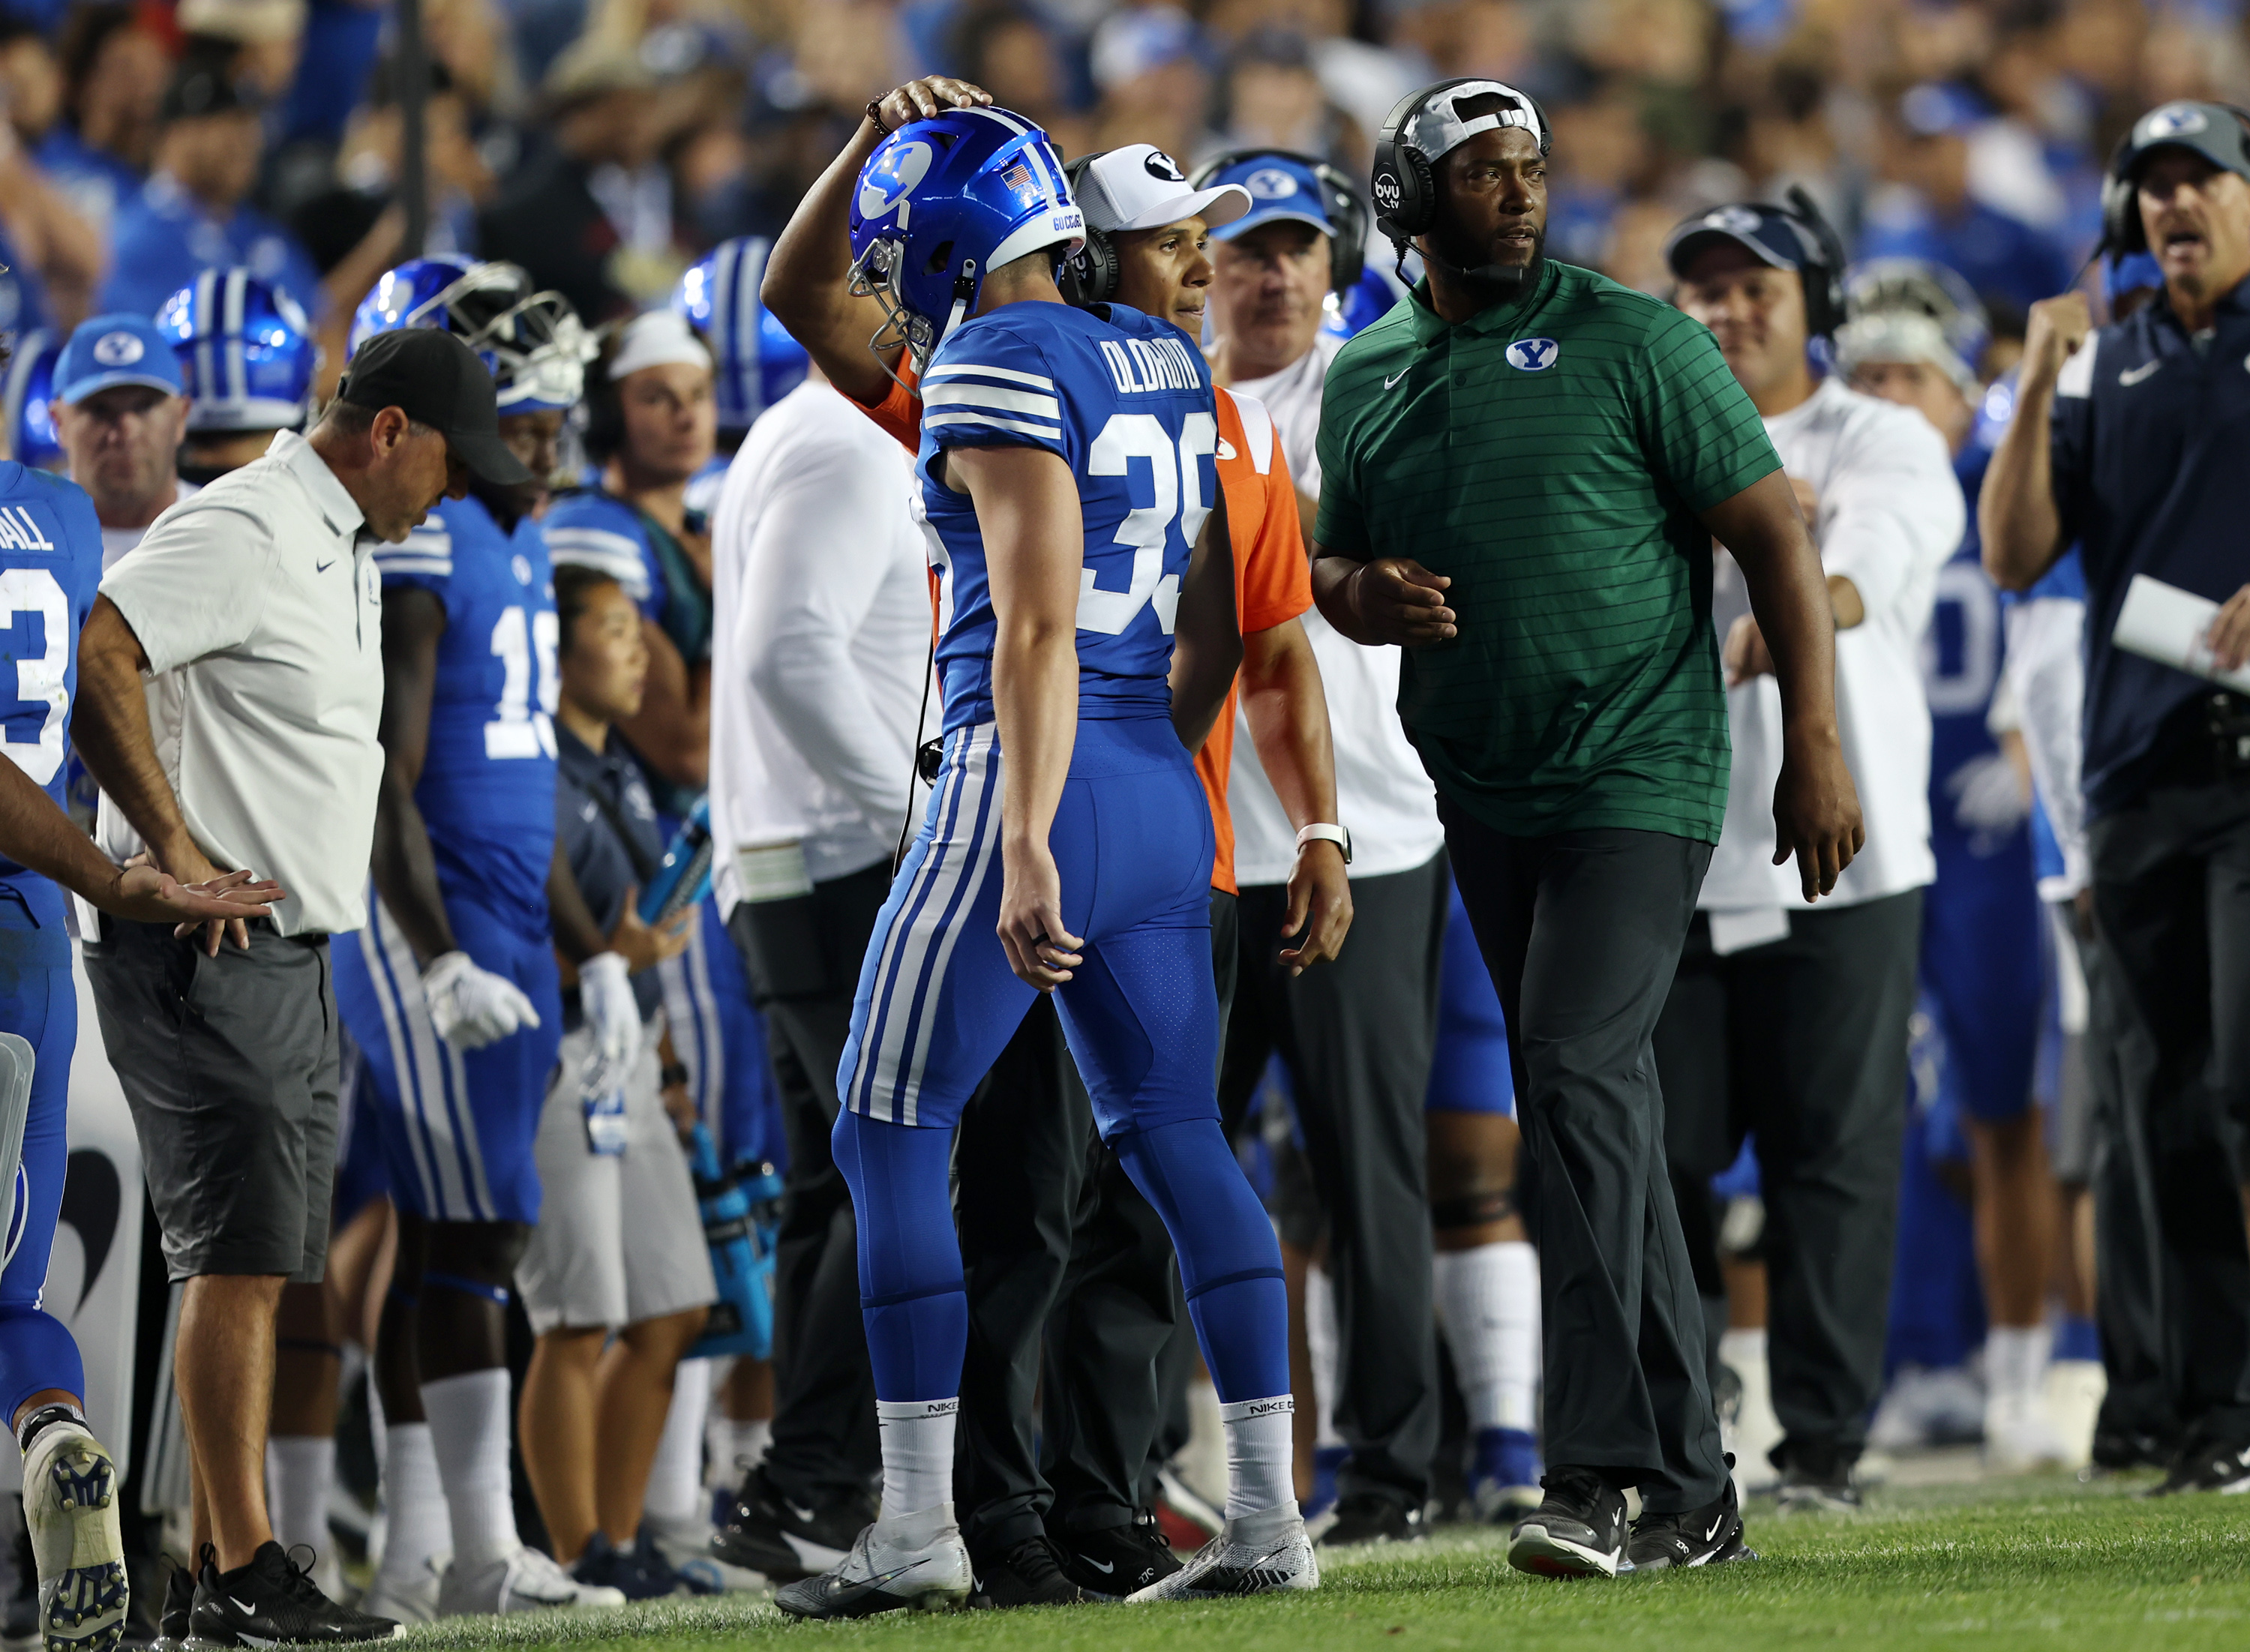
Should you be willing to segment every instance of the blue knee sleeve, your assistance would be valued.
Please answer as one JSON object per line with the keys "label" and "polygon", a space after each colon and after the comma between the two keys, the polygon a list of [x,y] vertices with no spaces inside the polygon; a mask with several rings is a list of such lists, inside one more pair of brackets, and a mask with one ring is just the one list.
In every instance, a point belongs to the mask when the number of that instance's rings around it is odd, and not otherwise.
{"label": "blue knee sleeve", "polygon": [[1123,1132],[1113,1142],[1130,1177],[1162,1218],[1173,1240],[1197,1339],[1222,1404],[1290,1393],[1287,1363],[1287,1310],[1279,1249],[1269,1219],[1252,1192],[1216,1120],[1204,1118]]}
{"label": "blue knee sleeve", "polygon": [[949,1399],[958,1395],[968,1324],[963,1273],[950,1203],[949,1159],[953,1132],[876,1121],[847,1110],[839,1113],[831,1138],[834,1160],[850,1188],[855,1209],[863,1317],[878,1400],[894,1401]]}
{"label": "blue knee sleeve", "polygon": [[86,1387],[81,1354],[70,1332],[59,1318],[36,1307],[0,1306],[0,1421],[10,1420],[32,1394],[52,1388],[84,1398]]}

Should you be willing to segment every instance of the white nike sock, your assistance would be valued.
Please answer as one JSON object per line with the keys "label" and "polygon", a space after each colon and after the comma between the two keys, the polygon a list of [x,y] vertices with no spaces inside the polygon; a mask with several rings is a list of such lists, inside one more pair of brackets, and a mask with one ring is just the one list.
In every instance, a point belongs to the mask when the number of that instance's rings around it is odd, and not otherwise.
{"label": "white nike sock", "polygon": [[317,1561],[324,1560],[331,1547],[327,1509],[335,1474],[336,1447],[334,1436],[270,1435],[266,1450],[268,1502],[274,1537],[286,1548],[302,1545],[314,1549]]}
{"label": "white nike sock", "polygon": [[1294,1397],[1285,1394],[1220,1405],[1220,1415],[1225,1430],[1227,1453],[1227,1488],[1225,1513],[1227,1519],[1264,1512],[1287,1502],[1294,1507],[1293,1463]]}
{"label": "white nike sock", "polygon": [[731,1490],[739,1485],[747,1470],[763,1461],[771,1442],[772,1423],[770,1418],[744,1421],[730,1418],[714,1409],[706,1423],[707,1488]]}
{"label": "white nike sock", "polygon": [[509,1377],[505,1368],[490,1368],[424,1382],[421,1390],[450,1518],[456,1563],[470,1573],[512,1554],[521,1545],[514,1518],[509,1457]]}
{"label": "white nike sock", "polygon": [[1340,1337],[1332,1283],[1324,1270],[1315,1266],[1308,1268],[1305,1289],[1307,1332],[1315,1395],[1316,1422],[1315,1446],[1322,1449],[1344,1444],[1334,1421],[1334,1406],[1339,1386]]}
{"label": "white nike sock", "polygon": [[1536,1251],[1529,1242],[1503,1241],[1455,1252],[1438,1251],[1433,1257],[1433,1293],[1473,1429],[1500,1428],[1531,1431],[1536,1426],[1536,1393],[1539,1366],[1539,1289]]}
{"label": "white nike sock", "polygon": [[2052,1331],[2045,1323],[2026,1326],[1990,1325],[1985,1347],[1985,1376],[1989,1392],[1996,1397],[2028,1397],[2041,1392],[2052,1349]]}
{"label": "white nike sock", "polygon": [[881,1517],[887,1521],[928,1511],[952,1501],[956,1423],[960,1401],[955,1397],[942,1400],[877,1402],[883,1472]]}
{"label": "white nike sock", "polygon": [[381,1432],[383,1445],[382,1500],[384,1510],[386,1541],[380,1568],[382,1577],[399,1584],[418,1584],[428,1576],[430,1560],[452,1549],[451,1521],[438,1473],[431,1427],[426,1421],[383,1424]]}
{"label": "white nike sock", "polygon": [[704,1422],[710,1401],[711,1361],[707,1359],[684,1359],[675,1367],[673,1398],[649,1476],[644,1499],[645,1512],[651,1518],[674,1525],[695,1522],[707,1510],[701,1485]]}

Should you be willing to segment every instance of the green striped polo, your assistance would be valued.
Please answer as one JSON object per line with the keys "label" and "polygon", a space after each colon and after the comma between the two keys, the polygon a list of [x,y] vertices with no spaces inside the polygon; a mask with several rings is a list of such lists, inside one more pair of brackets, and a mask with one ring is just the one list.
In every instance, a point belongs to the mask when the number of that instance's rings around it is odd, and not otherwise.
{"label": "green striped polo", "polygon": [[1327,374],[1318,450],[1322,478],[1316,539],[1324,549],[1361,559],[1404,556],[1449,578],[1459,636],[1405,654],[1398,710],[1435,783],[1450,800],[1499,831],[1529,836],[1595,827],[1632,827],[1716,843],[1725,810],[1730,754],[1711,614],[1712,537],[1694,516],[1781,467],[1756,408],[1727,367],[1708,330],[1667,305],[1588,270],[1549,260],[1529,297],[1450,325],[1427,306],[1426,285],[1344,346]]}

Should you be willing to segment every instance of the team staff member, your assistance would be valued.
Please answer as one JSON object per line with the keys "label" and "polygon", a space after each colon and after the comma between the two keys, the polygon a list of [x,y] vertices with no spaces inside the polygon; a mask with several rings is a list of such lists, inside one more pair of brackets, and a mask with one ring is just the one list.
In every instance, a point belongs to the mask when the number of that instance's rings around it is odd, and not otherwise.
{"label": "team staff member", "polygon": [[159,514],[195,491],[179,477],[175,459],[190,412],[181,371],[168,341],[147,317],[122,313],[93,317],[72,334],[72,343],[102,347],[100,357],[87,356],[85,365],[107,364],[98,372],[82,371],[68,383],[59,371],[59,391],[52,402],[57,433],[68,456],[71,478],[92,497],[101,527],[104,572],[140,541]]}
{"label": "team staff member", "polygon": [[2151,1042],[2156,1062],[2136,1119],[2154,1184],[2169,1379],[2185,1434],[2161,1490],[2250,1490],[2250,1279],[2240,1244],[2250,1083],[2250,700],[2121,650],[2111,640],[2129,583],[2143,574],[2223,604],[2207,635],[2215,665],[2227,671],[2250,659],[2250,592],[2240,534],[2250,489],[2235,431],[2250,406],[2250,140],[2238,114],[2221,105],[2175,101],[2143,115],[2114,157],[2110,182],[2122,192],[2109,234],[2113,251],[2154,251],[2164,291],[2124,321],[2095,330],[2081,294],[2041,300],[2032,311],[2014,420],[1993,458],[1979,506],[1986,568],[2005,589],[2027,589],[2077,540],[2087,589],[2083,782],[2095,915],[2122,988],[2128,1035]]}
{"label": "team staff member", "polygon": [[207,956],[161,925],[108,922],[86,953],[106,1045],[134,1111],[170,1273],[187,1282],[177,1335],[176,1383],[195,1458],[200,1568],[191,1631],[215,1642],[386,1637],[393,1622],[343,1610],[301,1581],[266,1525],[263,1458],[274,1358],[273,1313],[285,1280],[319,1278],[325,1261],[339,1056],[327,936],[362,927],[381,756],[382,613],[371,542],[398,543],[442,496],[464,493],[472,473],[500,485],[529,479],[499,437],[492,379],[474,354],[451,336],[418,329],[371,341],[351,362],[335,403],[308,437],[282,434],[268,454],[181,506],[108,575],[81,636],[79,749],[104,794],[100,843],[117,859],[143,848],[172,876],[201,883],[224,863],[275,875],[290,891],[271,920]]}
{"label": "team staff member", "polygon": [[1729,759],[1708,585],[1715,534],[1742,563],[1783,690],[1785,750],[1774,802],[1782,853],[1795,853],[1806,899],[1830,891],[1863,837],[1834,713],[1832,622],[1817,557],[1757,414],[1703,328],[1658,301],[1543,256],[1548,127],[1533,100],[1499,82],[1447,82],[1403,100],[1377,148],[1373,196],[1401,258],[1411,237],[1431,272],[1406,302],[1349,342],[1331,368],[1322,424],[1322,497],[1314,573],[1323,615],[1355,642],[1406,644],[1400,715],[1436,785],[1454,867],[1509,1023],[1546,1332],[1546,1499],[1512,1537],[1510,1562],[1535,1573],[1613,1575],[1628,1553],[1623,1487],[1637,1484],[1644,1504],[1629,1546],[1636,1569],[1698,1563],[1746,1552],[1708,1387],[1701,1311],[1666,1168],[1651,1041],[1724,811]]}
{"label": "team staff member", "polygon": [[[1840,256],[1825,228],[1799,210],[1731,204],[1676,227],[1666,248],[1683,312],[1711,329],[1729,367],[1755,404],[1815,527],[1836,628],[1836,700],[1845,761],[1868,799],[1870,842],[1816,912],[1796,912],[1788,872],[1777,864],[1769,801],[1781,763],[1780,709],[1758,628],[1732,563],[1715,575],[1715,623],[1725,623],[1732,767],[1726,816],[1655,1041],[1677,1197],[1701,1192],[1735,1160],[1745,1132],[1755,1132],[1767,1216],[1771,1391],[1786,1435],[1776,1453],[1784,1509],[1856,1505],[1852,1474],[1881,1383],[1907,1083],[1908,1019],[1915,1002],[1923,888],[1935,876],[1928,796],[1931,732],[1920,658],[1942,567],[1959,544],[1966,514],[1943,439],[1920,414],[1812,374],[1807,345],[1842,321]],[[1719,1271],[1712,1223],[1698,1223],[1700,1282],[1714,1295]],[[2025,1071],[2017,1112],[2030,1102],[2026,1017]]]}

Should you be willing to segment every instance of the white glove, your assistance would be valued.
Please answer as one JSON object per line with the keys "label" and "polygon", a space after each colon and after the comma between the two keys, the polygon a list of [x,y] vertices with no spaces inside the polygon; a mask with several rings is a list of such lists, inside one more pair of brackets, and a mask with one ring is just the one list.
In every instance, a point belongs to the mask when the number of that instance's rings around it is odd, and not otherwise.
{"label": "white glove", "polygon": [[2031,802],[2018,771],[2005,754],[1988,753],[1964,763],[1947,778],[1944,789],[1955,800],[1954,815],[1958,824],[1972,833],[2003,838],[2029,816]]}
{"label": "white glove", "polygon": [[589,1093],[598,1093],[622,1084],[638,1053],[644,1031],[638,1002],[629,979],[629,965],[625,956],[613,951],[598,953],[578,965],[580,1007],[586,1023],[593,1035],[596,1050],[586,1083]]}
{"label": "white glove", "polygon": [[461,1050],[475,1050],[506,1037],[526,1027],[539,1027],[541,1020],[528,996],[509,980],[479,967],[466,952],[455,950],[433,960],[423,971],[422,984],[431,1016],[438,1036]]}

